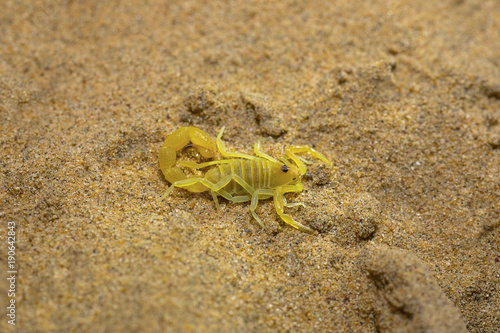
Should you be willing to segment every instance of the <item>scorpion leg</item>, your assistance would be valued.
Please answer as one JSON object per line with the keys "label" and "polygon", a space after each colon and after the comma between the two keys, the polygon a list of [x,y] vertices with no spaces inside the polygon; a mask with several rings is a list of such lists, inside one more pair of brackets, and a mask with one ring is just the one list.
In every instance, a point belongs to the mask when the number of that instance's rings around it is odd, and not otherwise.
{"label": "scorpion leg", "polygon": [[228,175],[224,177],[221,180],[214,184],[214,185],[212,188],[213,191],[219,191],[228,184],[232,179],[232,175]]}
{"label": "scorpion leg", "polygon": [[244,196],[235,196],[230,199],[231,202],[237,203],[246,202],[251,200],[251,197],[247,195],[242,195]]}
{"label": "scorpion leg", "polygon": [[283,195],[284,206],[287,207],[294,207],[298,206],[307,207],[304,203],[300,202],[290,203],[289,204],[284,196]]}
{"label": "scorpion leg", "polygon": [[198,177],[188,178],[173,183],[168,189],[165,193],[160,199],[162,199],[169,195],[175,187],[189,187],[195,185],[199,185],[203,186],[205,191],[210,190],[213,199],[217,209],[221,209],[220,208],[218,200],[217,195],[220,195],[226,199],[233,202],[245,202],[250,200],[250,196],[246,195],[238,196],[233,196],[229,193],[223,189],[232,179],[231,175],[225,177],[221,180],[215,184],[205,178]]}
{"label": "scorpion leg", "polygon": [[225,126],[223,126],[220,131],[218,135],[216,140],[216,144],[221,154],[222,155],[226,157],[230,157],[248,159],[255,159],[255,157],[253,156],[241,153],[231,153],[227,151],[224,143],[221,139],[225,128]]}
{"label": "scorpion leg", "polygon": [[216,192],[226,199],[234,203],[239,203],[246,202],[251,200],[251,197],[247,195],[237,196],[233,196],[227,192],[222,190],[219,190],[219,192]]}
{"label": "scorpion leg", "polygon": [[257,140],[254,145],[254,151],[255,155],[276,163],[280,163],[280,162],[267,154],[263,153],[261,150],[262,146],[261,145],[261,140]]}
{"label": "scorpion leg", "polygon": [[[161,200],[168,196],[172,192],[175,187],[185,187],[189,188],[191,186],[195,185],[199,185],[203,186],[206,190],[210,190],[213,199],[217,209],[221,209],[220,208],[217,196],[218,194],[229,200],[236,202],[243,202],[249,200],[243,200],[239,197],[234,197],[226,191],[221,189],[217,191],[213,191],[214,184],[206,179],[198,177],[191,177],[193,178],[188,178],[174,182],[167,190],[160,199]],[[240,201],[234,201],[235,199]]]}
{"label": "scorpion leg", "polygon": [[303,184],[299,183],[295,185],[287,185],[281,186],[275,189],[273,198],[276,210],[278,214],[284,222],[303,232],[313,233],[314,231],[308,227],[301,224],[301,223],[297,222],[289,215],[284,213],[284,209],[286,200],[284,197],[284,193],[295,192],[299,192],[303,190]]}
{"label": "scorpion leg", "polygon": [[251,212],[254,218],[255,218],[262,228],[264,228],[264,225],[262,221],[258,216],[255,211],[258,203],[259,196],[267,197],[272,196],[273,196],[273,190],[267,189],[258,189],[257,191],[256,189],[252,195],[251,204]]}
{"label": "scorpion leg", "polygon": [[[262,227],[264,227],[262,221],[258,216],[255,211],[259,198],[268,198],[274,196],[275,202],[275,206],[281,218],[287,223],[295,227],[300,230],[308,232],[314,232],[306,226],[294,221],[290,216],[283,213],[283,207],[281,210],[281,215],[276,202],[276,192],[271,189],[255,189],[250,186],[244,179],[237,175],[232,175],[232,179],[244,188],[248,193],[252,195],[251,204],[251,212],[253,216]],[[299,192],[303,190],[303,183],[299,183],[294,185],[287,185],[277,188],[279,189],[283,189],[281,193],[281,207],[284,206],[290,207],[300,205],[306,206],[302,203],[294,203],[290,204],[286,203],[286,199],[284,198],[283,193],[290,192]]]}
{"label": "scorpion leg", "polygon": [[193,185],[200,185],[204,187],[203,191],[205,191],[209,189],[213,186],[213,183],[212,183],[207,180],[203,178],[197,177],[191,177],[193,178],[188,178],[181,180],[176,181],[171,184],[171,185],[163,195],[160,199],[160,200],[165,198],[166,197],[172,192],[175,187],[189,187]]}
{"label": "scorpion leg", "polygon": [[[212,191],[219,191],[225,186],[232,180],[236,182],[246,190],[251,196],[251,211],[252,215],[262,228],[264,226],[262,220],[258,216],[255,211],[258,201],[259,197],[265,197],[265,198],[273,196],[273,190],[267,189],[255,189],[248,184],[244,179],[237,175],[233,174],[232,175],[228,175],[221,180],[212,187]],[[227,199],[234,202],[244,202],[249,200],[249,196],[238,196]]]}
{"label": "scorpion leg", "polygon": [[318,159],[324,162],[330,166],[332,166],[331,162],[322,154],[317,151],[311,147],[306,145],[297,145],[286,148],[285,153],[286,156],[295,162],[295,163],[299,168],[300,175],[304,175],[307,169],[305,163],[309,163],[307,161],[300,157],[295,154],[301,154],[306,153],[313,157]]}
{"label": "scorpion leg", "polygon": [[181,161],[177,162],[177,165],[190,168],[197,169],[203,168],[214,165],[221,164],[229,163],[233,160],[227,159],[225,160],[219,160],[211,161],[203,163],[198,163],[187,161]]}
{"label": "scorpion leg", "polygon": [[227,185],[232,180],[233,180],[237,183],[242,186],[244,190],[248,192],[252,196],[255,191],[255,189],[247,183],[244,179],[239,176],[234,174],[229,174],[231,175],[228,175],[223,178],[213,186],[213,190],[217,192]]}
{"label": "scorpion leg", "polygon": [[217,197],[216,194],[219,194],[227,200],[236,203],[246,202],[251,200],[251,197],[247,195],[237,196],[233,196],[229,193],[228,192],[223,190],[219,190],[218,192],[212,191],[212,196],[215,197],[214,201],[216,202],[217,209],[219,209],[218,200],[216,200]]}

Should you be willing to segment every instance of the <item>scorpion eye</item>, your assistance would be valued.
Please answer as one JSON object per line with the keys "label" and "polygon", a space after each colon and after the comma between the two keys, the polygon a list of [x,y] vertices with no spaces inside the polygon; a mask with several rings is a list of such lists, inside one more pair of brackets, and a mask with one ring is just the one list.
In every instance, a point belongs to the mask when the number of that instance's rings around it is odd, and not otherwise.
{"label": "scorpion eye", "polygon": [[287,165],[283,165],[282,168],[281,168],[284,173],[288,172],[289,169],[288,169]]}

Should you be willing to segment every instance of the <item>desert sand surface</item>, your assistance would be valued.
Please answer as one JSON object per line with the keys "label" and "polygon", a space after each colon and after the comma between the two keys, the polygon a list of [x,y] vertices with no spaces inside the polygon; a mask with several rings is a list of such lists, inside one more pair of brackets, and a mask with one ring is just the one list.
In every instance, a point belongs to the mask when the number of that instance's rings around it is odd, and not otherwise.
{"label": "desert sand surface", "polygon": [[[5,1],[0,10],[0,305],[0,332],[500,332],[500,5],[497,0],[393,1],[61,1]],[[332,162],[332,167],[315,159],[303,178],[304,192],[287,194],[287,202],[304,202],[306,207],[285,208],[293,218],[314,230],[313,234],[300,232],[280,220],[271,200],[260,201],[256,211],[266,227],[262,228],[251,216],[249,204],[221,200],[218,211],[209,193],[192,193],[179,188],[160,201],[169,185],[158,167],[158,150],[167,136],[180,126],[196,126],[215,138],[222,126],[227,126],[223,138],[228,150],[252,154],[255,140],[270,138],[262,143],[263,151],[278,158],[286,147],[296,144],[312,145]],[[15,297],[9,297],[7,236],[9,225],[15,225]],[[192,146],[179,151],[179,160],[201,160]],[[8,323],[7,305],[15,299],[15,326]]]}

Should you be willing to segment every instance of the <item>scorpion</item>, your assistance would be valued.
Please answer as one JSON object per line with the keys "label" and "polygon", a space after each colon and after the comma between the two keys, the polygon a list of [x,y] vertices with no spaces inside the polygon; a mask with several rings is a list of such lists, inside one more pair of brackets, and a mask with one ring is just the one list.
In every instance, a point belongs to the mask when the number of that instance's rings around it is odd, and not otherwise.
{"label": "scorpion", "polygon": [[[284,194],[303,191],[304,186],[301,180],[307,169],[306,164],[312,164],[297,154],[307,154],[326,163],[331,167],[331,162],[323,155],[308,145],[294,145],[285,149],[279,161],[261,151],[261,141],[257,140],[254,145],[255,156],[234,152],[228,152],[222,138],[225,126],[221,128],[215,142],[207,133],[196,127],[191,126],[179,128],[167,136],[159,151],[159,162],[160,168],[165,178],[171,185],[160,199],[167,197],[175,187],[183,188],[191,192],[201,192],[210,191],[216,208],[220,208],[218,199],[219,195],[232,202],[237,203],[250,201],[250,209],[253,216],[263,229],[264,224],[255,211],[259,200],[273,198],[276,212],[284,222],[301,231],[309,233],[314,233],[312,229],[296,221],[289,215],[284,212],[285,207],[305,206],[304,202],[288,203]],[[189,145],[195,148],[204,159],[212,159],[216,158],[216,148],[225,159],[212,160],[204,163],[198,163],[187,161],[177,161],[177,152]],[[187,176],[180,167],[199,169],[205,168],[210,166],[217,166],[208,170],[203,177]]]}

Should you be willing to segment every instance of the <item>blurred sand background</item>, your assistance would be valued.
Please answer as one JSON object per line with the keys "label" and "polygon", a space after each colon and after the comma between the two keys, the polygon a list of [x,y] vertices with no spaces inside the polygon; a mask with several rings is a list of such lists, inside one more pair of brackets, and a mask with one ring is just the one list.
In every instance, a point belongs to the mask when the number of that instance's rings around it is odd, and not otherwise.
{"label": "blurred sand background", "polygon": [[[500,324],[500,5],[498,0],[394,1],[5,1],[0,12],[0,210],[1,232],[0,277],[1,331],[36,332],[425,332],[499,332]],[[305,192],[286,195],[290,202],[304,201],[309,207],[286,209],[295,219],[317,230],[314,236],[300,232],[280,221],[270,200],[260,203],[257,210],[266,227],[262,230],[251,216],[248,204],[233,204],[221,199],[221,210],[216,211],[209,193],[195,194],[179,189],[162,201],[157,200],[169,186],[159,170],[157,155],[163,139],[177,127],[195,125],[215,137],[221,126],[226,125],[224,140],[229,149],[251,154],[254,140],[271,136],[262,149],[276,157],[290,144],[312,144],[333,162],[335,169],[315,160],[304,179]],[[17,224],[17,326],[7,325],[6,226],[9,220]],[[189,148],[179,158],[197,158]]]}

